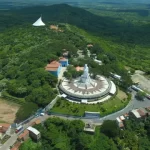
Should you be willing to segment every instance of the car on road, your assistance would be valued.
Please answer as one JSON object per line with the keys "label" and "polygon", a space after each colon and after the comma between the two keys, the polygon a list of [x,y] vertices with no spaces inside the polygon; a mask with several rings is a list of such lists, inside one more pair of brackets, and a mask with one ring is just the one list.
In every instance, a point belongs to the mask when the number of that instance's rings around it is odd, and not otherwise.
{"label": "car on road", "polygon": [[150,100],[150,94],[146,94],[146,98]]}
{"label": "car on road", "polygon": [[46,114],[44,113],[40,113],[40,116],[44,116]]}
{"label": "car on road", "polygon": [[21,125],[18,127],[17,127],[15,132],[17,133],[23,129],[23,126]]}

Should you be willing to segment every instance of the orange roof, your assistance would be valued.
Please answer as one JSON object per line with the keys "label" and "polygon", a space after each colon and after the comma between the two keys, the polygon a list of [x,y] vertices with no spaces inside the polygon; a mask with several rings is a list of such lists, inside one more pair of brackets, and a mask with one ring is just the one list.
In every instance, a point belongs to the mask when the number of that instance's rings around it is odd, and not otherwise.
{"label": "orange roof", "polygon": [[84,69],[84,67],[77,66],[76,69],[76,71],[83,71]]}
{"label": "orange roof", "polygon": [[137,110],[141,117],[146,115],[146,114],[143,110],[139,109]]}
{"label": "orange roof", "polygon": [[59,61],[67,61],[69,59],[63,58],[65,57],[61,57],[60,56]]}
{"label": "orange roof", "polygon": [[41,122],[40,118],[39,120],[38,118],[35,122],[35,124],[40,124]]}
{"label": "orange roof", "polygon": [[16,142],[16,143],[13,147],[13,148],[10,149],[12,150],[19,150],[19,148],[21,144],[21,142]]}
{"label": "orange roof", "polygon": [[17,137],[20,139],[21,139],[27,135],[28,133],[29,135],[29,131],[27,129]]}
{"label": "orange roof", "polygon": [[50,29],[58,30],[58,26],[54,25],[50,25]]}
{"label": "orange roof", "polygon": [[10,126],[10,124],[6,123],[0,123],[0,126],[5,128],[9,128]]}
{"label": "orange roof", "polygon": [[47,71],[57,71],[58,68],[46,68]]}
{"label": "orange roof", "polygon": [[50,71],[56,71],[57,70],[60,65],[61,67],[61,64],[57,61],[53,61],[49,64],[47,64],[47,67],[46,65],[45,70]]}
{"label": "orange roof", "polygon": [[93,45],[92,44],[88,44],[87,47],[93,47]]}

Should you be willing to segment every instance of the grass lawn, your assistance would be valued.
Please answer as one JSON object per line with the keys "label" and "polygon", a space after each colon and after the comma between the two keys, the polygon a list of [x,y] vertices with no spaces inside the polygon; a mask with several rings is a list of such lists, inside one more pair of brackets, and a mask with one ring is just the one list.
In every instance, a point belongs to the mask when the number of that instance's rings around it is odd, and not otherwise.
{"label": "grass lawn", "polygon": [[105,102],[100,103],[96,104],[79,104],[70,102],[62,98],[58,99],[57,103],[55,105],[51,111],[52,112],[54,112],[64,114],[79,116],[83,116],[85,111],[100,112],[100,115],[103,116],[110,114],[119,110],[123,108],[128,104],[129,100],[129,98],[128,98],[121,100],[120,100],[117,96]]}

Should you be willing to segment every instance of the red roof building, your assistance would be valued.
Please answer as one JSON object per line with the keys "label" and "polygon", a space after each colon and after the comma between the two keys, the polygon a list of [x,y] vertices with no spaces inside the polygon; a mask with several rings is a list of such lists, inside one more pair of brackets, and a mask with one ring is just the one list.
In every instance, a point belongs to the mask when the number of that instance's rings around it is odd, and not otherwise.
{"label": "red roof building", "polygon": [[45,70],[50,71],[55,71],[62,65],[57,61],[52,61],[49,65],[48,63],[45,69]]}
{"label": "red roof building", "polygon": [[0,131],[1,133],[5,133],[8,129],[10,126],[10,124],[4,123],[0,123]]}
{"label": "red roof building", "polygon": [[76,69],[76,71],[83,71],[84,69],[84,67],[77,66]]}
{"label": "red roof building", "polygon": [[19,150],[20,145],[22,145],[20,144],[22,143],[17,141],[11,149],[12,150]]}
{"label": "red roof building", "polygon": [[61,64],[57,61],[53,61],[49,64],[47,64],[47,67],[46,65],[45,70],[50,72],[54,75],[58,77],[59,74],[61,69]]}
{"label": "red roof building", "polygon": [[29,137],[29,132],[26,128],[26,130],[18,136],[18,140],[19,140],[22,141],[20,140],[24,141],[28,139]]}

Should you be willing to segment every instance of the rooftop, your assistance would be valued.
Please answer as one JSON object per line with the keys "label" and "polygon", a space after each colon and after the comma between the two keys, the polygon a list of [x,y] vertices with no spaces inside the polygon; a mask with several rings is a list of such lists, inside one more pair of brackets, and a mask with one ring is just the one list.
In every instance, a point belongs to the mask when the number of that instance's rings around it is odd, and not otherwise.
{"label": "rooftop", "polygon": [[11,150],[19,150],[19,148],[21,144],[22,143],[17,141],[14,145],[12,149],[11,147]]}
{"label": "rooftop", "polygon": [[95,132],[95,125],[90,123],[86,123],[84,129],[84,131],[93,132]]}
{"label": "rooftop", "polygon": [[118,126],[120,127],[118,128],[123,128],[124,126],[123,122],[119,122]]}
{"label": "rooftop", "polygon": [[60,56],[59,61],[67,61],[69,60],[63,57],[61,57]]}
{"label": "rooftop", "polygon": [[111,88],[109,92],[111,94],[115,94],[116,90],[116,88],[115,84],[111,81],[110,80],[111,84]]}
{"label": "rooftop", "polygon": [[29,131],[27,129],[17,137],[20,139],[24,138],[25,136],[29,134]]}
{"label": "rooftop", "polygon": [[118,123],[121,123],[122,121],[118,116],[116,119]]}
{"label": "rooftop", "polygon": [[76,71],[83,71],[84,69],[84,67],[77,66],[76,69]]}
{"label": "rooftop", "polygon": [[136,110],[138,109],[135,109],[131,111],[134,115],[136,118],[141,118],[141,117],[138,111]]}
{"label": "rooftop", "polygon": [[9,128],[10,126],[10,124],[6,123],[0,123],[0,127]]}
{"label": "rooftop", "polygon": [[61,64],[57,61],[53,61],[49,64],[47,64],[47,67],[46,65],[45,70],[50,71],[56,71],[57,70],[60,65],[61,67]]}
{"label": "rooftop", "polygon": [[122,121],[126,119],[125,118],[124,116],[120,116],[120,118]]}
{"label": "rooftop", "polygon": [[57,30],[58,30],[58,26],[56,25],[50,25],[50,29]]}
{"label": "rooftop", "polygon": [[30,126],[26,129],[30,131],[36,135],[40,134],[40,132],[36,129]]}
{"label": "rooftop", "polygon": [[45,24],[43,22],[41,17],[32,25],[35,26],[45,26]]}
{"label": "rooftop", "polygon": [[141,108],[142,109],[139,109],[137,110],[141,117],[142,117],[146,115],[146,111],[145,110]]}
{"label": "rooftop", "polygon": [[35,122],[35,124],[40,124],[41,122],[40,118],[39,120],[38,118]]}

